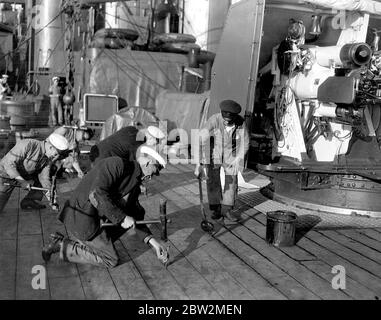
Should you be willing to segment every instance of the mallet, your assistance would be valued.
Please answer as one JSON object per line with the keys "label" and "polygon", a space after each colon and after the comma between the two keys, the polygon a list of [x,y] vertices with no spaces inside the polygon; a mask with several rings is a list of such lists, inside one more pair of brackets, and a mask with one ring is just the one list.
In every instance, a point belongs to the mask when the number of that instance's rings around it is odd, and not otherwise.
{"label": "mallet", "polygon": [[3,185],[8,186],[16,187],[18,188],[22,188],[28,190],[28,191],[33,190],[41,191],[50,192],[50,201],[52,205],[55,205],[55,196],[56,190],[55,181],[54,179],[49,190],[48,188],[30,186],[27,188],[23,188],[21,185],[13,183],[4,182]]}
{"label": "mallet", "polygon": [[[166,208],[167,200],[165,199],[160,199],[160,215],[159,219],[153,220],[142,220],[134,222],[138,225],[141,224],[160,224],[161,228],[161,238],[164,242],[168,240],[167,235],[167,223],[171,223],[171,220],[167,218],[166,212]],[[110,223],[106,222],[101,224],[101,227],[112,227],[117,225]]]}
{"label": "mallet", "polygon": [[[30,186],[28,188],[24,188],[26,190],[31,190],[46,191],[46,192],[51,191],[53,191],[47,188],[38,187]],[[8,183],[4,182],[6,183],[2,183],[6,186],[10,186],[19,188],[23,188],[21,185]]]}

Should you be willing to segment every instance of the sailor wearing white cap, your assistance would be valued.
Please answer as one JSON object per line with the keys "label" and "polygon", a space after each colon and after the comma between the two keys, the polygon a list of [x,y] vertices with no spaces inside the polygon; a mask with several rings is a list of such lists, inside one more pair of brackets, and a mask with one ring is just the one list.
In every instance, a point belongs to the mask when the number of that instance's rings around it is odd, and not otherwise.
{"label": "sailor wearing white cap", "polygon": [[0,80],[0,100],[3,100],[3,98],[11,93],[11,90],[7,82],[8,80],[8,75],[4,74],[3,74],[1,79]]}
{"label": "sailor wearing white cap", "polygon": [[[20,140],[0,161],[0,214],[7,202],[14,188],[11,184],[16,182],[22,187],[30,190],[28,194],[20,203],[21,209],[43,209],[45,206],[35,201],[37,200],[42,201],[42,192],[29,189],[31,185],[40,186],[50,190],[51,186],[50,173],[50,168],[53,162],[59,157],[60,153],[68,149],[69,144],[65,138],[57,134],[52,133],[46,140],[42,141],[31,139]],[[50,195],[46,194],[48,200]]]}
{"label": "sailor wearing white cap", "polygon": [[61,88],[59,84],[59,77],[55,75],[52,79],[53,83],[52,84],[49,88],[50,100],[50,121],[52,126],[61,125],[63,124],[63,111],[61,99],[62,99]]}
{"label": "sailor wearing white cap", "polygon": [[166,162],[164,158],[157,152],[152,148],[148,146],[144,145],[143,145],[138,149],[137,154],[137,159],[139,159],[139,157],[145,157],[151,159],[151,162],[155,161],[163,167],[165,168],[166,164]]}
{"label": "sailor wearing white cap", "polygon": [[57,153],[62,152],[68,150],[69,146],[69,144],[66,138],[63,136],[57,133],[53,133],[48,136],[47,140],[57,151]]}
{"label": "sailor wearing white cap", "polygon": [[146,129],[139,130],[133,126],[127,126],[122,128],[98,143],[91,148],[89,156],[90,160],[93,164],[102,159],[113,156],[117,156],[126,159],[135,160],[137,149],[144,143],[159,152],[160,147],[157,147],[158,139],[164,140],[165,135],[158,127],[150,126]]}
{"label": "sailor wearing white cap", "polygon": [[150,180],[153,175],[159,175],[160,170],[166,166],[166,162],[162,156],[149,146],[143,146],[138,149],[137,154],[137,161],[140,165],[143,174],[142,181]]}
{"label": "sailor wearing white cap", "polygon": [[[119,255],[113,243],[129,229],[134,227],[135,235],[148,245],[152,247],[159,261],[166,265],[169,261],[169,252],[162,243],[155,239],[147,225],[141,223],[137,224],[136,221],[144,220],[145,211],[139,202],[140,187],[143,179],[145,180],[153,174],[158,174],[156,161],[163,162],[154,152],[142,149],[151,156],[151,159],[142,155],[138,157],[138,162],[115,156],[104,158],[98,161],[93,168],[85,175],[64,205],[58,216],[59,220],[64,223],[70,237],[66,237],[58,233],[52,235],[51,240],[42,250],[43,259],[48,262],[53,254],[59,254],[60,260],[83,264],[89,264],[111,268],[117,267],[119,261]],[[113,224],[111,228],[101,226],[104,219]]]}
{"label": "sailor wearing white cap", "polygon": [[161,140],[161,139],[165,138],[165,135],[163,131],[159,128],[155,126],[148,126],[146,135],[147,139],[146,144],[148,145],[150,144],[148,140],[149,139],[157,139]]}

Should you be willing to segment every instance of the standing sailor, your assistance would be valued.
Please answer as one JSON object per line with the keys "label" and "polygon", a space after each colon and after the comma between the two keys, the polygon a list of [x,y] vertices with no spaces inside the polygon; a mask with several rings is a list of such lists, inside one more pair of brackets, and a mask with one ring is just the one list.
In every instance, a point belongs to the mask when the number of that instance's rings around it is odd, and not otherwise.
{"label": "standing sailor", "polygon": [[0,100],[3,100],[7,95],[11,94],[11,90],[8,84],[8,75],[4,74],[1,79],[0,82]]}
{"label": "standing sailor", "polygon": [[[61,101],[62,97],[61,87],[59,84],[59,77],[56,76],[52,78],[53,83],[50,87],[49,89],[50,99],[50,116],[51,124],[52,126],[63,125],[63,110]],[[58,123],[57,120],[57,115],[58,117]]]}

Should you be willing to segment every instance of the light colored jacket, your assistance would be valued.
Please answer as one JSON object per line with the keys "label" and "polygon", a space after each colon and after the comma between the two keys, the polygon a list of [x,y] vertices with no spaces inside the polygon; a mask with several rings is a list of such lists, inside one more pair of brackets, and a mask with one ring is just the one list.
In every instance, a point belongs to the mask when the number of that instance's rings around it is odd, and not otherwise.
{"label": "light colored jacket", "polygon": [[51,163],[45,154],[45,141],[41,141],[33,139],[25,139],[19,141],[0,161],[0,176],[13,179],[19,176],[23,177],[25,180],[29,180],[38,175],[39,180],[41,183],[42,187],[50,189],[51,187],[51,182],[49,173],[50,171]]}
{"label": "light colored jacket", "polygon": [[211,116],[207,121],[200,135],[201,137],[201,144],[203,147],[203,163],[208,163],[208,159],[210,159],[208,151],[208,144],[212,136],[214,141],[210,144],[210,155],[214,164],[220,165],[228,165],[238,158],[243,167],[244,158],[249,148],[249,135],[243,118],[239,116],[234,124],[234,128],[229,131],[227,130],[221,113],[218,113]]}

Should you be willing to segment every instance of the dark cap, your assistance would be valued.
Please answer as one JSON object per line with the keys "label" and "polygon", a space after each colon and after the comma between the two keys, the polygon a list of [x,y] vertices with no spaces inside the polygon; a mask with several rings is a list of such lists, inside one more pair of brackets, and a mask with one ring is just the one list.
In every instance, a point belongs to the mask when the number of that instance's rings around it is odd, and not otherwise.
{"label": "dark cap", "polygon": [[241,106],[236,102],[232,100],[224,100],[220,103],[220,107],[221,111],[224,111],[236,114],[239,114],[241,111]]}

